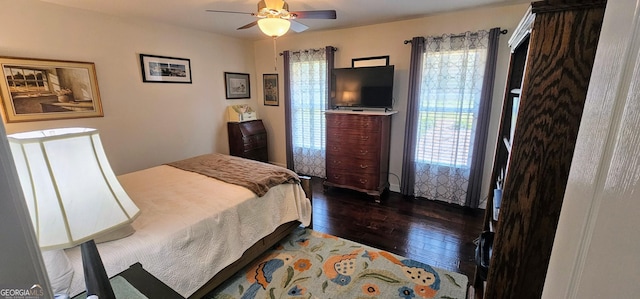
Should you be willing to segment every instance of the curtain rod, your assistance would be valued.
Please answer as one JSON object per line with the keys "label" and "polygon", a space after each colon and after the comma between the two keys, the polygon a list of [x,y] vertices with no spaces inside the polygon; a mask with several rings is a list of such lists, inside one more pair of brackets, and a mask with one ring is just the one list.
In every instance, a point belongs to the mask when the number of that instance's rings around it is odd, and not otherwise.
{"label": "curtain rod", "polygon": [[[457,35],[450,35],[450,36],[455,38],[456,37],[461,37],[465,36],[464,34],[461,34]],[[502,34],[507,34],[508,32],[508,30],[506,29],[504,29],[499,32]],[[411,40],[406,40],[405,39],[404,44],[409,44],[413,41]],[[476,33],[475,33],[476,35],[478,34]],[[472,35],[474,34],[473,32]]]}
{"label": "curtain rod", "polygon": [[[304,50],[292,51],[291,54],[298,54],[304,52],[308,52],[312,51],[315,52],[320,51],[326,49],[324,48],[320,48],[318,49],[310,49]],[[339,50],[335,47],[330,47],[334,50],[332,51],[336,51]],[[280,52],[279,55],[282,56],[284,55],[284,52]]]}

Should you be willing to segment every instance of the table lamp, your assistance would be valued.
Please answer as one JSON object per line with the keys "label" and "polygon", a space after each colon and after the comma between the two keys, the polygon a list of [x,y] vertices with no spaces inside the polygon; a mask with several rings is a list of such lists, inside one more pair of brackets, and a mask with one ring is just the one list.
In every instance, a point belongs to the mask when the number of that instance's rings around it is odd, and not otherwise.
{"label": "table lamp", "polygon": [[97,130],[88,128],[64,128],[13,134],[7,135],[38,242],[42,250],[48,250],[69,248],[80,244],[87,292],[87,296],[96,295],[100,298],[115,298],[110,283],[93,239],[129,224],[138,215],[140,211],[119,183],[108,162]]}

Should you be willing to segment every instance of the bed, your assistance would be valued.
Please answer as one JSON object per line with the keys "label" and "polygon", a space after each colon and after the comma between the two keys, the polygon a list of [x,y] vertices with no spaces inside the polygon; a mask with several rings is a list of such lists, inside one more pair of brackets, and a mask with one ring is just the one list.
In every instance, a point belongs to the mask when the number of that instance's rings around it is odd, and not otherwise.
{"label": "bed", "polygon": [[[311,202],[305,192],[309,185],[308,181],[289,183],[282,183],[270,188],[265,192],[251,191],[245,187],[223,181],[229,178],[213,178],[205,171],[187,170],[173,164],[159,166],[119,176],[120,183],[142,212],[130,226],[136,231],[132,235],[111,241],[99,243],[98,249],[109,277],[126,269],[137,262],[141,263],[146,270],[183,296],[190,298],[200,298],[299,225],[309,225],[311,217]],[[85,290],[80,250],[75,247],[63,251],[73,272],[68,291],[72,296]],[[209,159],[203,165],[221,169],[232,168],[227,165],[219,166],[210,162],[229,161],[246,164],[246,169],[230,172],[232,178],[239,172],[254,172],[255,167],[269,164],[218,154],[199,156],[193,159]],[[49,277],[54,272],[45,256]],[[55,263],[61,263],[58,256]]]}

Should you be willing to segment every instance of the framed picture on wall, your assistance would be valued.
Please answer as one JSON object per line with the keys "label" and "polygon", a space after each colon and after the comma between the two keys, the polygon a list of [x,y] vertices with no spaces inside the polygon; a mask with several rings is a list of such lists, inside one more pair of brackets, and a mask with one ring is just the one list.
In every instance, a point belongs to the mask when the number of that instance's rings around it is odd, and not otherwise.
{"label": "framed picture on wall", "polygon": [[191,84],[192,82],[191,76],[190,59],[161,56],[144,54],[140,54],[140,59],[143,82],[150,83],[186,83]]}
{"label": "framed picture on wall", "polygon": [[226,97],[228,99],[241,99],[250,98],[250,83],[249,74],[243,73],[224,72],[225,83]]}
{"label": "framed picture on wall", "polygon": [[374,56],[376,57],[372,57],[354,58],[352,60],[352,68],[361,67],[387,66],[389,66],[389,56]]}
{"label": "framed picture on wall", "polygon": [[264,105],[269,106],[279,106],[279,93],[278,78],[278,74],[263,74],[263,78],[264,100]]}
{"label": "framed picture on wall", "polygon": [[28,58],[6,57],[0,57],[0,68],[3,78],[0,82],[0,88],[6,122],[20,122],[63,119],[91,117],[102,117],[103,113],[98,86],[95,65],[91,62],[51,60]]}

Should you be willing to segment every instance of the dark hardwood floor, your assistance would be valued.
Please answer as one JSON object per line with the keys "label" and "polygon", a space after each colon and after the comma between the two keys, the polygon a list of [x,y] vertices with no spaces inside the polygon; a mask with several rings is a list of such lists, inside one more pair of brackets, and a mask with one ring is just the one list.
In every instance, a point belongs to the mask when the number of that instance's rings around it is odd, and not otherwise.
{"label": "dark hardwood floor", "polygon": [[386,192],[382,198],[382,204],[375,203],[372,197],[366,194],[338,188],[329,188],[325,191],[320,178],[313,178],[313,229],[387,251],[440,268],[465,274],[472,280],[475,267],[475,246],[473,242],[480,234],[482,226],[483,210],[471,209],[445,203],[425,200],[407,199],[395,192]]}

